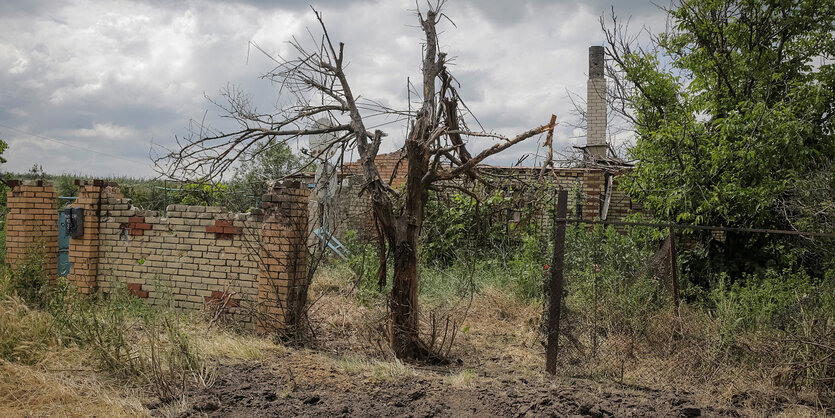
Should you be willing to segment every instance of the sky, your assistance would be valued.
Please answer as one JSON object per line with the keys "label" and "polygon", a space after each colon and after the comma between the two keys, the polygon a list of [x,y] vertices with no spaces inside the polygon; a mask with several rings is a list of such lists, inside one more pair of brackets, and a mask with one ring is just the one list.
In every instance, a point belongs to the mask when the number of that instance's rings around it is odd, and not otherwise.
{"label": "sky", "polygon": [[[8,145],[0,171],[23,172],[38,164],[49,174],[156,177],[150,156],[174,145],[175,137],[186,135],[192,118],[222,127],[221,112],[208,101],[229,85],[248,93],[263,112],[269,111],[278,100],[276,86],[259,77],[272,68],[268,57],[253,47],[253,43],[269,53],[290,54],[288,40],[296,37],[303,42],[318,29],[308,1],[284,0],[219,1],[215,0],[166,1],[0,0],[0,136]],[[585,96],[588,46],[602,44],[603,36],[597,19],[614,6],[604,0],[447,0],[443,11],[455,25],[445,19],[440,25],[440,48],[453,58],[450,71],[461,82],[460,95],[487,130],[509,136],[548,122],[551,114],[557,115],[556,150],[566,150],[585,142],[567,92]],[[344,42],[348,79],[354,93],[400,109],[407,106],[407,77],[414,81],[420,77],[421,32],[417,24],[414,0],[313,0],[312,5],[323,14],[332,40]],[[663,30],[664,14],[648,0],[620,1],[614,3],[615,14],[630,19],[630,27],[646,26],[656,32]],[[525,154],[536,153],[540,140],[530,139],[488,162],[500,165],[512,164]],[[384,119],[380,128],[388,133],[380,152],[392,151],[403,145],[404,125]],[[307,146],[302,140],[293,147]]]}

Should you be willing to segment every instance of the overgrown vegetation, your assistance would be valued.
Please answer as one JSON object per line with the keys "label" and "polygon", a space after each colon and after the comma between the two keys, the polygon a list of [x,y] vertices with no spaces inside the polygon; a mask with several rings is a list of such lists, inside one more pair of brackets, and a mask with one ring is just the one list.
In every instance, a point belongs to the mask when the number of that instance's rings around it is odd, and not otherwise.
{"label": "overgrown vegetation", "polygon": [[[616,18],[604,27],[610,64],[608,74],[615,82],[614,105],[635,129],[637,140],[628,155],[637,162],[636,169],[623,180],[630,195],[644,205],[653,216],[667,220],[700,224],[834,232],[835,197],[832,173],[835,142],[832,105],[835,82],[835,35],[831,29],[835,14],[834,1],[794,1],[686,0],[672,2],[667,11],[668,30],[641,45]],[[778,269],[803,269],[811,276],[822,277],[826,270],[835,267],[832,249],[804,239],[778,247],[769,244],[770,236],[729,234],[726,241],[705,245],[700,262],[701,268],[711,270],[701,277],[724,273],[732,280],[743,279],[744,272],[778,263]],[[698,238],[707,244],[711,237],[706,234]],[[740,268],[740,255],[744,255],[744,268]]]}
{"label": "overgrown vegetation", "polygon": [[[832,270],[824,277],[813,278],[802,269],[772,267],[751,270],[738,281],[721,274],[702,279],[711,285],[703,287],[678,271],[683,301],[679,310],[673,304],[668,252],[660,251],[668,230],[637,226],[620,231],[610,227],[577,224],[569,226],[566,241],[566,252],[563,335],[561,344],[564,373],[648,385],[671,381],[696,386],[707,381],[719,390],[734,390],[744,376],[750,387],[772,388],[749,402],[772,402],[774,396],[810,396],[818,402],[831,402],[835,393],[835,277]],[[467,305],[472,298],[490,299],[501,312],[514,312],[514,308],[501,307],[509,299],[496,299],[495,294],[508,295],[513,304],[531,307],[542,313],[552,248],[549,234],[542,234],[542,226],[531,222],[510,240],[466,241],[459,237],[473,234],[475,204],[459,195],[448,205],[429,206],[441,213],[439,225],[427,230],[425,240],[441,261],[427,257],[422,260],[419,292],[424,308],[421,316],[426,320],[451,306]],[[367,306],[384,306],[385,291],[378,291],[376,246],[350,239],[357,300]],[[701,248],[685,235],[688,248],[679,248],[679,262]],[[450,230],[453,240],[461,239],[456,246],[437,245],[442,230]],[[461,326],[455,332],[464,337],[470,328]],[[535,327],[544,326],[545,316],[537,319]],[[773,245],[780,245],[781,240],[774,238]]]}
{"label": "overgrown vegetation", "polygon": [[198,350],[186,331],[186,318],[172,310],[149,307],[123,289],[88,297],[81,296],[63,277],[51,285],[42,269],[42,255],[35,251],[30,253],[28,259],[13,268],[5,268],[0,275],[0,361],[34,366],[56,350],[68,349],[76,347],[87,352],[96,368],[113,376],[141,387],[147,387],[163,400],[178,399],[192,385],[208,386],[214,378],[213,367]]}

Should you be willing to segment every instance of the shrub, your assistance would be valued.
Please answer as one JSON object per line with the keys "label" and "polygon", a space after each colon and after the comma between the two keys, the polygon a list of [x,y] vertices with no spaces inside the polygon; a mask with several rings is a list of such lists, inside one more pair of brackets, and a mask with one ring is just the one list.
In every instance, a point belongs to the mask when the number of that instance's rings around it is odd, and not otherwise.
{"label": "shrub", "polygon": [[[379,257],[374,243],[369,241],[362,242],[355,231],[347,231],[345,235],[345,246],[349,249],[348,264],[355,275],[355,282],[353,283],[357,291],[357,298],[360,303],[367,305],[373,301],[383,298],[387,290],[379,288],[379,283],[377,275],[379,268]],[[391,276],[390,273],[386,279],[388,289],[391,284]],[[392,270],[388,269],[387,274]]]}
{"label": "shrub", "polygon": [[47,290],[48,278],[43,269],[45,257],[45,247],[42,241],[33,243],[27,250],[25,257],[12,268],[7,271],[8,278],[6,282],[6,294],[18,296],[31,307],[42,308],[47,304]]}

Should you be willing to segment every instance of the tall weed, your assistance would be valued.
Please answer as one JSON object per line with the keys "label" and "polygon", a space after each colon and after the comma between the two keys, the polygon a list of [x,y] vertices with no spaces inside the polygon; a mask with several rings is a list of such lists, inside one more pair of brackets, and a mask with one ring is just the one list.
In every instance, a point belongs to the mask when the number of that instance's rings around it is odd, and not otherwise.
{"label": "tall weed", "polygon": [[64,278],[59,278],[54,285],[48,285],[37,253],[32,253],[27,262],[13,269],[5,268],[0,271],[0,359],[25,364],[35,364],[48,352],[60,346],[76,346],[86,350],[99,368],[115,376],[148,386],[163,400],[178,398],[190,385],[207,386],[213,382],[213,367],[203,358],[183,328],[181,315],[169,309],[152,308],[133,296],[115,283],[108,294],[82,295]]}

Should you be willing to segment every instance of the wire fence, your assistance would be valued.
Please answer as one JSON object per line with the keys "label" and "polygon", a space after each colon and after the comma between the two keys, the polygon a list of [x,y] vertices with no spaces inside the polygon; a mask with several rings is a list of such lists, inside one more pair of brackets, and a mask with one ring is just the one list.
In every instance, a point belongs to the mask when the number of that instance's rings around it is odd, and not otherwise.
{"label": "wire fence", "polygon": [[[545,288],[547,305],[543,330],[546,341],[546,371],[555,374],[607,377],[625,383],[646,386],[683,382],[706,384],[740,384],[740,378],[747,386],[810,388],[832,395],[835,391],[835,279],[826,260],[811,259],[829,254],[835,247],[835,234],[785,230],[619,221],[586,221],[566,218],[567,192],[559,193],[552,246],[553,256]],[[784,254],[786,260],[767,259]]]}

